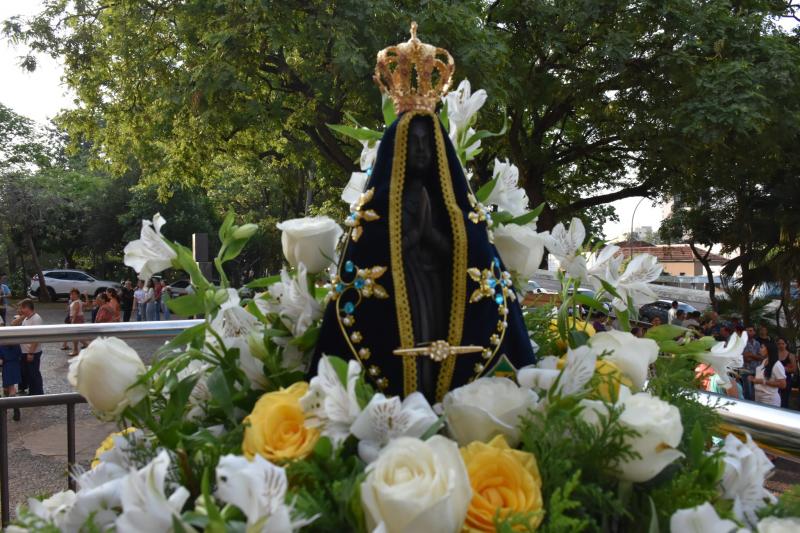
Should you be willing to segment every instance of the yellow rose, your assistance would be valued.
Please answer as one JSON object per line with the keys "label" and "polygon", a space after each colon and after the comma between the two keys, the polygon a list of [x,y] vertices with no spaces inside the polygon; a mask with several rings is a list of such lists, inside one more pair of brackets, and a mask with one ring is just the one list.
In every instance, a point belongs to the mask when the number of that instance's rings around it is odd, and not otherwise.
{"label": "yellow rose", "polygon": [[133,427],[129,427],[119,432],[113,432],[105,438],[95,452],[95,456],[91,464],[92,470],[100,464],[102,454],[113,449],[115,445],[114,441],[114,437],[119,436],[124,436],[137,430]]}
{"label": "yellow rose", "polygon": [[463,530],[465,532],[495,532],[494,519],[499,509],[499,515],[502,519],[512,513],[537,513],[530,518],[530,527],[536,529],[543,519],[541,487],[542,483],[535,457],[529,453],[510,448],[503,436],[498,435],[487,444],[476,441],[461,449],[462,457],[466,466],[473,493]]}
{"label": "yellow rose", "polygon": [[245,427],[242,446],[243,454],[250,460],[257,454],[271,461],[285,461],[304,458],[312,451],[320,435],[318,429],[305,427],[305,414],[299,403],[300,398],[308,391],[308,382],[298,382],[287,388],[264,394],[256,403],[251,414],[244,419]]}
{"label": "yellow rose", "polygon": [[[590,337],[594,336],[596,332],[592,325],[585,321],[579,319],[577,320],[572,317],[567,317],[567,326],[569,330],[583,331]],[[568,343],[566,339],[558,338],[556,341],[556,346],[560,349],[562,353],[567,351]],[[557,335],[559,334],[558,325],[558,319],[553,319],[550,323],[550,331]]]}

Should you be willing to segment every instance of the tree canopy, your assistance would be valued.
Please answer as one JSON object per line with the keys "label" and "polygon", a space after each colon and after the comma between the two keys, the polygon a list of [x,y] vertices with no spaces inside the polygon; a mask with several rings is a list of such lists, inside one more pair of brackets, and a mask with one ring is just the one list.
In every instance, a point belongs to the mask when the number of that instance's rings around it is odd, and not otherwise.
{"label": "tree canopy", "polygon": [[[353,119],[374,128],[381,123],[379,93],[370,80],[377,50],[406,39],[410,20],[418,20],[422,39],[449,49],[457,61],[457,78],[467,77],[491,96],[484,117],[499,128],[505,113],[511,120],[506,134],[486,144],[476,163],[478,179],[487,179],[494,156],[508,156],[517,166],[533,205],[547,202],[539,224],[544,230],[571,214],[589,214],[599,222],[610,214],[604,204],[627,196],[658,196],[673,179],[680,179],[682,161],[714,149],[725,151],[730,131],[758,130],[771,102],[752,65],[767,64],[779,73],[793,58],[772,41],[796,49],[797,39],[778,30],[774,19],[787,11],[786,3],[767,1],[630,1],[534,0],[499,2],[433,0],[425,3],[388,1],[293,2],[233,0],[227,2],[50,0],[36,18],[6,20],[5,33],[37,50],[62,58],[66,68],[65,80],[77,93],[79,108],[64,115],[63,122],[71,133],[90,140],[100,160],[115,173],[124,173],[134,158],[145,181],[168,193],[184,185],[226,189],[229,181],[282,196],[291,213],[337,207],[335,190],[355,167],[357,147],[325,126]],[[35,68],[34,55],[23,63]]]}

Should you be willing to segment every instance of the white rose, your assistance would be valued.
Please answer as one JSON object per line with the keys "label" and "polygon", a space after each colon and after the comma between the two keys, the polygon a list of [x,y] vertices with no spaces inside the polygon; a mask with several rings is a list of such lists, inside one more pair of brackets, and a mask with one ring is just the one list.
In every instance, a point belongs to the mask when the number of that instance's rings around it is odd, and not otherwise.
{"label": "white rose", "polygon": [[515,216],[524,215],[528,208],[528,198],[526,192],[518,186],[519,172],[518,168],[506,160],[505,163],[495,158],[492,179],[496,181],[488,197],[484,203],[497,205],[499,211],[505,211],[510,213]]}
{"label": "white rose", "polygon": [[171,531],[174,520],[180,520],[181,509],[190,495],[188,489],[179,485],[168,498],[165,493],[165,485],[166,477],[171,461],[167,451],[163,450],[150,463],[138,471],[132,470],[122,481],[120,492],[121,505],[123,512],[116,521],[116,530],[120,533],[131,533],[145,531]]}
{"label": "white rose", "polygon": [[160,229],[167,221],[158,213],[153,217],[153,221],[142,220],[142,227],[140,235],[140,239],[132,241],[124,247],[124,264],[133,268],[139,274],[139,278],[145,280],[150,278],[154,274],[162,271],[172,266],[172,262],[177,256],[176,252],[163,240]]}
{"label": "white rose", "polygon": [[[617,465],[619,478],[633,482],[643,482],[652,479],[668,465],[684,455],[676,449],[681,440],[683,429],[679,410],[674,406],[645,392],[634,394],[626,386],[621,386],[617,405],[623,408],[618,422],[636,431],[639,435],[626,437],[626,442],[640,457],[622,462]],[[584,409],[583,416],[592,423],[598,423],[598,415],[607,411],[604,403],[598,401],[583,400]]]}
{"label": "white rose", "polygon": [[677,510],[670,518],[670,531],[677,533],[731,533],[739,530],[736,523],[731,520],[721,519],[714,508],[710,503],[707,502],[699,506],[693,508]]}
{"label": "white rose", "polygon": [[529,225],[522,226],[515,224],[507,224],[494,228],[494,243],[504,264],[510,269],[518,273],[526,279],[532,277],[540,266],[544,252],[545,242],[541,234],[537,233],[534,228]]}
{"label": "white rose", "polygon": [[770,516],[760,521],[757,526],[757,533],[795,533],[800,531],[800,518],[794,517],[780,518]]}
{"label": "white rose", "polygon": [[409,437],[403,437],[393,440],[381,453],[378,459],[367,467],[367,476],[361,487],[361,497],[368,529],[388,533],[413,533],[417,532],[436,533],[457,533],[461,530],[472,495],[472,491],[467,472],[457,444],[444,437],[437,435],[425,441]]}
{"label": "white rose", "polygon": [[281,241],[284,255],[291,266],[296,267],[301,263],[305,265],[309,273],[315,274],[328,268],[334,260],[337,243],[342,232],[341,227],[329,217],[322,216],[318,217],[308,217],[288,220],[277,224],[277,228],[282,231]]}
{"label": "white rose", "polygon": [[611,330],[597,333],[589,339],[589,345],[598,355],[604,351],[613,352],[604,358],[619,368],[621,372],[630,378],[636,390],[642,390],[647,379],[649,365],[656,361],[658,354],[658,345],[654,340],[645,338],[638,338],[628,332]]}
{"label": "white rose", "polygon": [[105,338],[99,337],[90,343],[79,355],[70,361],[68,380],[79,393],[85,397],[92,408],[107,418],[114,418],[126,407],[138,403],[147,393],[142,385],[133,386],[146,369],[137,352],[123,341],[114,337]]}
{"label": "white rose", "polygon": [[498,434],[504,435],[512,448],[518,443],[519,435],[518,425],[520,417],[524,416],[528,410],[536,406],[539,397],[532,390],[520,387],[507,378],[495,377],[485,377],[451,391],[444,397],[443,405],[449,431],[462,447],[474,441],[487,442]]}

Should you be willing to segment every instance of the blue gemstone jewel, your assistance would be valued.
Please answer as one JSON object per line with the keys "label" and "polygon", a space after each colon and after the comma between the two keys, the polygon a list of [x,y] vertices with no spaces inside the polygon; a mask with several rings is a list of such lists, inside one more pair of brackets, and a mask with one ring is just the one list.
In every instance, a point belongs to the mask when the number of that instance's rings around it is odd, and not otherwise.
{"label": "blue gemstone jewel", "polygon": [[495,297],[495,301],[498,305],[502,305],[504,300],[503,295],[501,294],[497,294]]}
{"label": "blue gemstone jewel", "polygon": [[355,288],[357,289],[361,289],[364,287],[365,283],[363,279],[361,278],[357,278],[354,283]]}
{"label": "blue gemstone jewel", "polygon": [[345,287],[346,286],[342,283],[340,282],[336,284],[335,288],[336,292],[342,293],[344,291]]}
{"label": "blue gemstone jewel", "polygon": [[355,306],[353,302],[347,302],[343,307],[344,311],[348,314],[352,314],[354,312]]}
{"label": "blue gemstone jewel", "polygon": [[496,279],[490,278],[492,279],[488,279],[487,283],[490,288],[495,288],[497,281]]}
{"label": "blue gemstone jewel", "polygon": [[345,271],[349,273],[352,273],[354,270],[355,266],[353,262],[349,260],[345,262]]}
{"label": "blue gemstone jewel", "polygon": [[350,219],[354,221],[357,219],[357,213],[355,212],[351,212],[349,216]]}
{"label": "blue gemstone jewel", "polygon": [[370,177],[371,177],[373,169],[371,165],[366,171],[367,176]]}
{"label": "blue gemstone jewel", "polygon": [[494,260],[494,265],[498,268],[500,268],[500,262],[499,258],[495,257]]}

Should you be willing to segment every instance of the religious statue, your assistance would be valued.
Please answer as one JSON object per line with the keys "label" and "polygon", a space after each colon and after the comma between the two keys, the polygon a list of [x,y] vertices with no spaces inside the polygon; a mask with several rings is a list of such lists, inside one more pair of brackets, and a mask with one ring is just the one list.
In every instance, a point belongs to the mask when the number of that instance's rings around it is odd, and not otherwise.
{"label": "religious statue", "polygon": [[312,368],[323,354],[358,359],[378,391],[402,397],[419,390],[432,403],[440,400],[450,390],[498,369],[512,369],[533,363],[535,359],[510,276],[491,241],[486,219],[474,215],[471,188],[445,129],[435,113],[436,105],[448,91],[454,70],[454,62],[448,51],[420,42],[413,23],[410,41],[382,50],[378,55],[374,81],[393,101],[399,117],[384,133],[368,182],[347,220],[349,230],[334,277]]}

